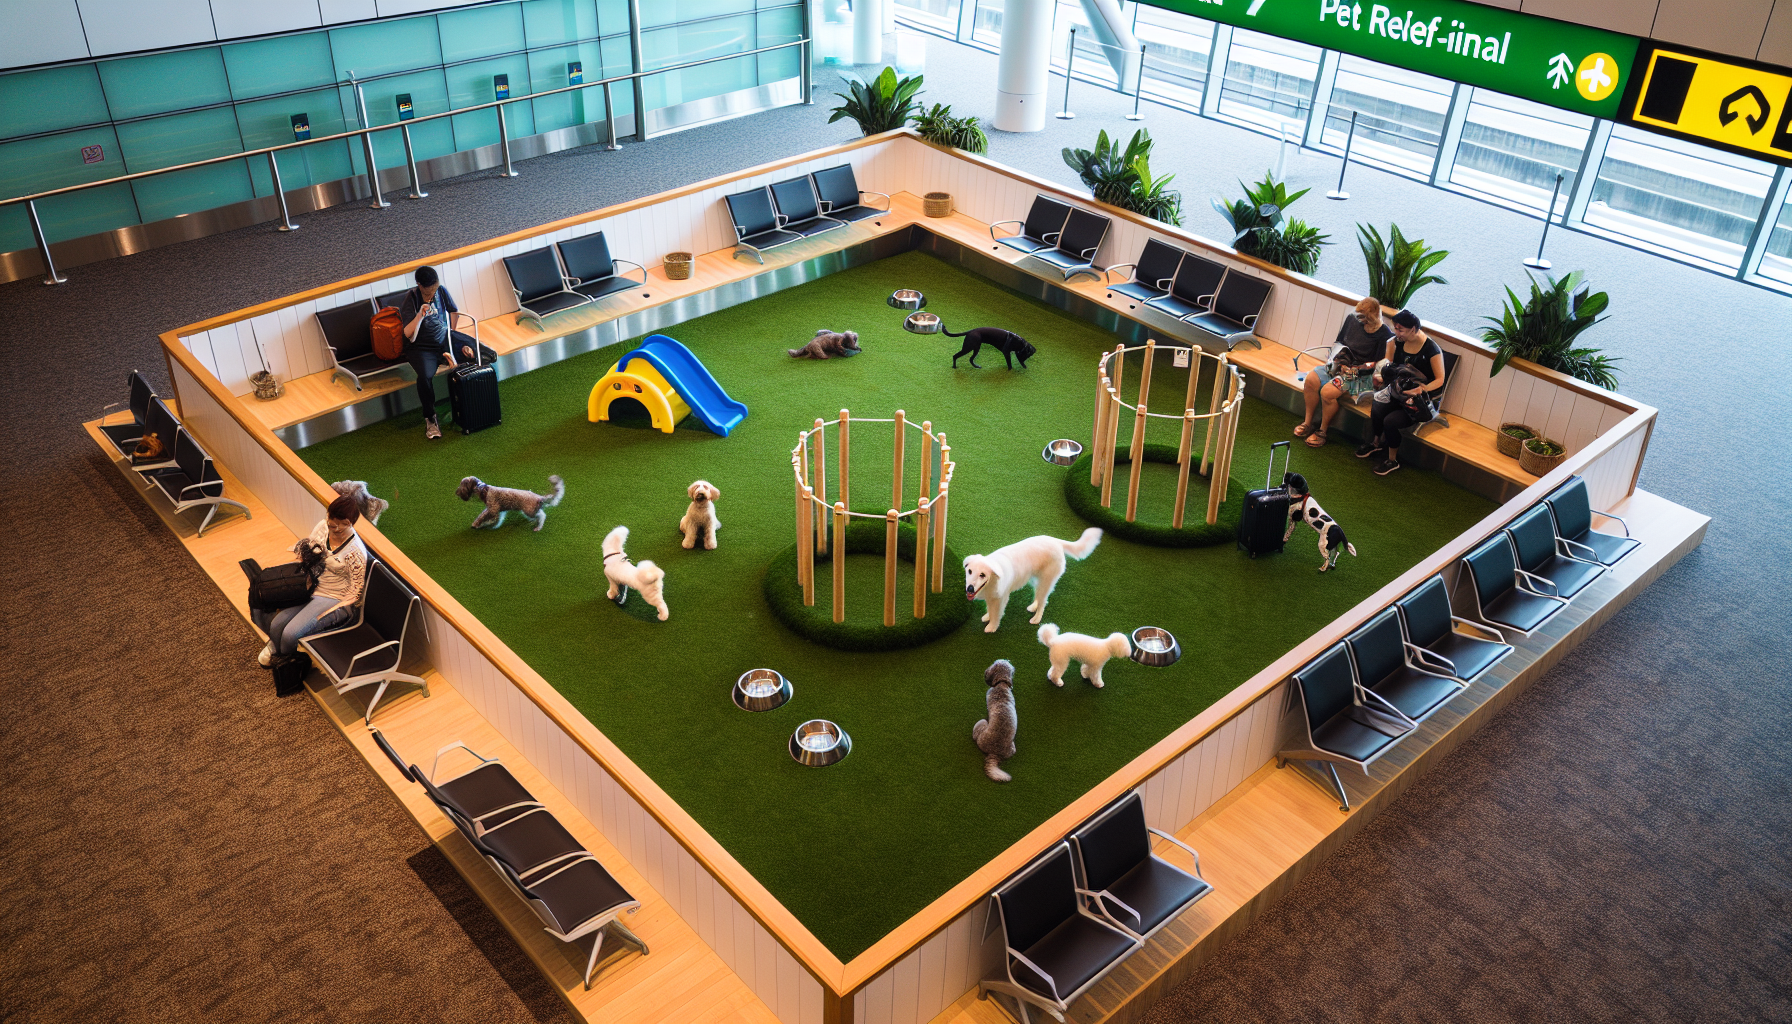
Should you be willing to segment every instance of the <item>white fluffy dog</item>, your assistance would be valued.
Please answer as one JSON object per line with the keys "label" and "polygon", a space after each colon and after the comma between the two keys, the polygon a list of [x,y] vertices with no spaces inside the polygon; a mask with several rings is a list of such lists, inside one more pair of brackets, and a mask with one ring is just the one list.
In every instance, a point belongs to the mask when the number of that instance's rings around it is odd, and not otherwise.
{"label": "white fluffy dog", "polygon": [[713,503],[720,497],[719,490],[705,480],[696,480],[686,489],[691,502],[677,526],[683,535],[682,548],[693,549],[699,541],[706,550],[714,550],[717,545],[716,533],[720,525]]}
{"label": "white fluffy dog", "polygon": [[1040,628],[1037,635],[1039,642],[1048,647],[1050,659],[1048,678],[1054,685],[1062,687],[1064,674],[1071,659],[1081,661],[1081,675],[1097,688],[1103,687],[1102,668],[1111,657],[1131,657],[1132,648],[1126,633],[1114,632],[1104,639],[1077,633],[1060,633],[1056,624],[1047,623]]}
{"label": "white fluffy dog", "polygon": [[608,581],[607,597],[620,605],[626,602],[630,586],[638,590],[645,601],[657,609],[659,621],[666,621],[670,616],[663,594],[664,571],[650,561],[644,560],[637,564],[629,561],[623,548],[630,533],[628,527],[618,525],[607,534],[602,544],[604,573]]}
{"label": "white fluffy dog", "polygon": [[1029,622],[1036,625],[1042,621],[1047,600],[1066,568],[1067,558],[1084,559],[1096,548],[1102,537],[1101,528],[1089,527],[1073,542],[1042,535],[1029,538],[1000,548],[988,555],[972,555],[965,558],[966,600],[986,602],[985,632],[996,632],[1009,597],[1029,582],[1034,584],[1035,599],[1026,609],[1034,613]]}

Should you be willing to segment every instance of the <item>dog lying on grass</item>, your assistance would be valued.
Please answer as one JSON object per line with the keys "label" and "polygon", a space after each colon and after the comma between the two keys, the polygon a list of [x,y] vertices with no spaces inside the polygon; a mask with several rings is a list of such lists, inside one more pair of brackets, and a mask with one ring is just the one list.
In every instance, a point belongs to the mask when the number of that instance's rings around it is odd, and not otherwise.
{"label": "dog lying on grass", "polygon": [[719,490],[706,480],[696,480],[686,490],[691,500],[686,512],[679,522],[678,527],[683,536],[682,547],[691,550],[700,542],[706,550],[714,550],[717,545],[716,533],[719,529],[719,520],[715,514],[714,503],[719,497]]}
{"label": "dog lying on grass", "polygon": [[999,762],[1013,757],[1016,752],[1017,715],[1013,695],[1014,666],[1005,659],[998,659],[986,669],[985,679],[988,690],[986,695],[987,717],[973,725],[972,738],[985,757],[985,773],[991,780],[1004,783],[1012,780],[1012,776],[999,767]]}
{"label": "dog lying on grass", "polygon": [[1029,582],[1033,583],[1036,598],[1026,609],[1034,613],[1030,623],[1041,623],[1047,600],[1067,565],[1067,558],[1084,559],[1097,547],[1103,534],[1100,528],[1089,526],[1075,542],[1042,535],[1029,538],[1000,548],[988,555],[971,555],[965,559],[966,600],[986,602],[985,632],[994,632],[998,629],[1008,598]]}
{"label": "dog lying on grass", "polygon": [[1311,497],[1307,483],[1301,474],[1289,473],[1284,476],[1284,485],[1289,493],[1290,501],[1288,523],[1283,539],[1285,543],[1300,523],[1304,522],[1318,533],[1318,548],[1323,560],[1319,572],[1325,572],[1335,565],[1341,552],[1346,551],[1355,558],[1358,552],[1347,539],[1344,530]]}
{"label": "dog lying on grass", "polygon": [[1102,667],[1112,657],[1130,657],[1133,652],[1127,634],[1116,632],[1103,639],[1076,633],[1061,633],[1055,624],[1048,623],[1040,627],[1037,635],[1039,642],[1047,646],[1050,656],[1050,666],[1047,677],[1055,686],[1062,687],[1064,674],[1071,659],[1081,662],[1080,674],[1095,687],[1103,688]]}
{"label": "dog lying on grass", "polygon": [[663,592],[664,571],[651,561],[644,560],[637,564],[629,561],[624,549],[629,533],[629,527],[618,525],[609,532],[602,543],[603,557],[603,570],[608,583],[606,597],[620,605],[626,602],[630,587],[638,590],[645,601],[657,609],[657,616],[660,621],[669,619],[669,610],[665,602]]}
{"label": "dog lying on grass", "polygon": [[559,504],[565,493],[564,481],[559,475],[549,475],[552,490],[550,494],[539,494],[526,490],[489,485],[475,476],[464,477],[456,489],[456,496],[465,501],[477,498],[485,506],[472,523],[472,528],[477,529],[490,523],[493,530],[501,526],[509,511],[516,511],[535,522],[534,531],[539,532],[545,523],[545,509]]}
{"label": "dog lying on grass", "polygon": [[829,329],[819,329],[811,340],[802,348],[786,350],[791,357],[824,360],[834,356],[851,356],[861,352],[856,331],[836,332]]}
{"label": "dog lying on grass", "polygon": [[959,335],[944,329],[943,324],[941,332],[947,336],[965,339],[960,351],[953,356],[953,367],[956,368],[958,358],[969,355],[970,365],[975,368],[981,368],[976,362],[976,356],[984,345],[994,347],[1004,355],[1008,368],[1013,369],[1015,357],[1019,359],[1021,366],[1025,369],[1027,359],[1036,354],[1036,348],[1024,338],[1010,331],[993,327],[979,327]]}

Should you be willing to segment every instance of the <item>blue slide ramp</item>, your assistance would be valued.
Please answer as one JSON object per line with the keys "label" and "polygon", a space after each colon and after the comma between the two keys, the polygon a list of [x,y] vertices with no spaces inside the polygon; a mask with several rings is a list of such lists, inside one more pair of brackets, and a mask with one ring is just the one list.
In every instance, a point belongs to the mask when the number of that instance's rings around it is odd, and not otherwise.
{"label": "blue slide ramp", "polygon": [[640,358],[652,365],[679,394],[698,419],[711,431],[724,437],[747,417],[748,406],[730,398],[700,360],[684,344],[664,335],[656,334],[648,337],[641,345],[618,360],[618,365],[626,367],[631,359]]}

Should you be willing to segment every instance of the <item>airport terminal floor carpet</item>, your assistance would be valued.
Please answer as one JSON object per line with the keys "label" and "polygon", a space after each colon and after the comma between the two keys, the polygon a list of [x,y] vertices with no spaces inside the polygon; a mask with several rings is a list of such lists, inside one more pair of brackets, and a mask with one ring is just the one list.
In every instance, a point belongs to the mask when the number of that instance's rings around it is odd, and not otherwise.
{"label": "airport terminal floor carpet", "polygon": [[[261,227],[72,270],[61,289],[24,281],[0,287],[0,399],[11,418],[0,507],[11,530],[0,562],[4,783],[0,790],[0,1019],[28,1021],[536,1021],[567,1016],[524,957],[312,704],[272,699],[253,634],[78,429],[138,365],[165,384],[153,334],[174,325],[383,265],[850,137],[821,107],[780,110],[605,153],[584,150],[523,163],[524,177],[432,183],[430,199],[377,213],[355,205],[310,216],[292,237]],[[1788,299],[1567,231],[1558,254],[1603,269],[1621,316],[1586,337],[1627,357],[1624,391],[1662,407],[1642,485],[1714,517],[1708,541],[1441,765],[1152,1013],[1152,1021],[1792,1020],[1791,706],[1786,573],[1792,554],[1780,380]],[[1366,169],[1354,170],[1351,217],[1434,217],[1445,248],[1500,248],[1502,262],[1463,258],[1443,296],[1496,294],[1538,222]],[[1148,106],[1158,137],[1240,158],[1224,175],[1185,174],[1192,209],[1274,157],[1271,140]],[[1052,177],[1061,124],[1040,138],[995,137],[995,158]],[[986,114],[980,56],[938,43],[931,65],[976,91],[963,112]],[[1292,163],[1296,185],[1320,184],[1336,165],[1305,156]],[[1076,137],[1127,123],[1087,106]],[[1698,316],[1660,296],[1697,296]],[[1448,306],[1439,319],[1469,327],[1474,319]],[[1343,246],[1327,258],[1354,267]]]}

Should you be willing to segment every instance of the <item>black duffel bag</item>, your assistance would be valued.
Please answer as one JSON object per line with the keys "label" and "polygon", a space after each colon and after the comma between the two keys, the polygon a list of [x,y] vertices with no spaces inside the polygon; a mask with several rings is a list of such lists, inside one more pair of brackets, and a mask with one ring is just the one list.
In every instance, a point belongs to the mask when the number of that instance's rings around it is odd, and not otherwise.
{"label": "black duffel bag", "polygon": [[242,563],[245,573],[249,576],[248,603],[252,610],[273,611],[303,604],[309,600],[315,587],[317,578],[310,567],[301,562],[288,562],[268,568],[261,568],[251,559]]}

